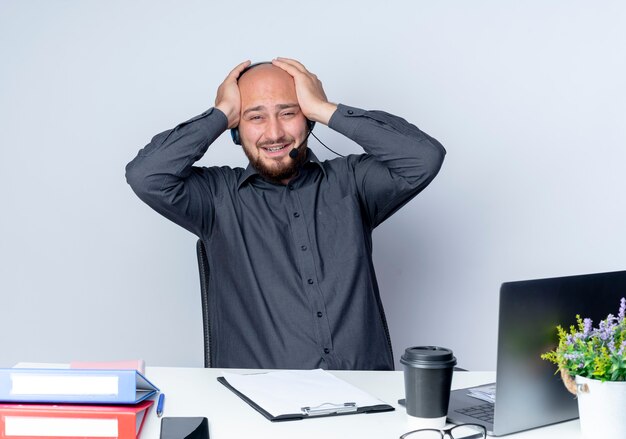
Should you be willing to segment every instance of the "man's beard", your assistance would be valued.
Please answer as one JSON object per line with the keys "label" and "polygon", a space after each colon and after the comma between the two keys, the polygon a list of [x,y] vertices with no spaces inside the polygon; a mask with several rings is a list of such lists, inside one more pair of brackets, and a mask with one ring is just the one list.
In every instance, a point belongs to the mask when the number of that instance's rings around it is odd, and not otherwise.
{"label": "man's beard", "polygon": [[[286,163],[266,159],[273,166],[267,166],[262,157],[259,148],[256,148],[252,151],[242,145],[243,150],[250,162],[262,177],[272,181],[279,182],[283,180],[292,178],[295,175],[307,156],[306,149],[306,142],[298,146],[298,155],[294,160],[288,155]],[[283,138],[276,141],[268,142],[263,142],[269,144],[286,143]],[[258,145],[261,147],[264,145]]]}

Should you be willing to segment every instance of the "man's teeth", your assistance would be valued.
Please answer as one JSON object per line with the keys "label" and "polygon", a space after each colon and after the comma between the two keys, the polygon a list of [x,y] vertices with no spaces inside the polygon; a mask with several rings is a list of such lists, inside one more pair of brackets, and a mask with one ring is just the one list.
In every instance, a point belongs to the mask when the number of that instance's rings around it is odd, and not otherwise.
{"label": "man's teeth", "polygon": [[287,145],[283,145],[281,146],[269,148],[270,147],[266,148],[268,151],[273,152],[278,151],[285,148],[286,146]]}

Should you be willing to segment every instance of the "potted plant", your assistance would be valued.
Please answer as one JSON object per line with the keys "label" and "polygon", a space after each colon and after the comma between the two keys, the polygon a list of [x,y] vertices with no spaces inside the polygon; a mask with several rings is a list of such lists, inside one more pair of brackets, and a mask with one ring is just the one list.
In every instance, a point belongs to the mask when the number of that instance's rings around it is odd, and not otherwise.
{"label": "potted plant", "polygon": [[595,327],[591,319],[576,316],[577,325],[572,325],[567,332],[561,325],[556,326],[559,342],[555,350],[545,353],[541,357],[556,364],[567,389],[577,396],[582,435],[587,438],[609,437],[626,439],[626,298],[621,298],[618,316],[610,314]]}

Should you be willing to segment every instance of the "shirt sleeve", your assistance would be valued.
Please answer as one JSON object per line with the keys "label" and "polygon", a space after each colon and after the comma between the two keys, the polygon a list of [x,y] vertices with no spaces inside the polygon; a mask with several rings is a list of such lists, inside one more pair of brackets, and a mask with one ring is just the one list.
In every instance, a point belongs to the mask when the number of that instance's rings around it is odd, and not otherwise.
{"label": "shirt sleeve", "polygon": [[356,189],[372,228],[376,227],[425,188],[435,177],[441,168],[446,151],[438,141],[420,130],[414,125],[401,118],[382,111],[368,111],[339,104],[337,109],[329,121],[329,127],[354,141],[362,147],[367,154],[351,157]]}
{"label": "shirt sleeve", "polygon": [[227,117],[218,109],[213,108],[193,118],[155,136],[151,140],[126,167],[126,178],[128,183],[139,198],[159,213],[197,235],[201,235],[202,231],[209,229],[214,205],[213,188],[201,169],[193,166],[205,153],[209,147],[227,128]]}

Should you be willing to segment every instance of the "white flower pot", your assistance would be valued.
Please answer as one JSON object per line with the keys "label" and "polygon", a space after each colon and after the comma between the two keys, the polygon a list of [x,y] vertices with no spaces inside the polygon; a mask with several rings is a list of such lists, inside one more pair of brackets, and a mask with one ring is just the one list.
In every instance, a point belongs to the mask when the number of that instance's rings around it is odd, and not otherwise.
{"label": "white flower pot", "polygon": [[598,380],[576,376],[575,380],[577,387],[577,396],[582,436],[586,439],[609,438],[626,438],[626,382],[602,382]]}

